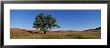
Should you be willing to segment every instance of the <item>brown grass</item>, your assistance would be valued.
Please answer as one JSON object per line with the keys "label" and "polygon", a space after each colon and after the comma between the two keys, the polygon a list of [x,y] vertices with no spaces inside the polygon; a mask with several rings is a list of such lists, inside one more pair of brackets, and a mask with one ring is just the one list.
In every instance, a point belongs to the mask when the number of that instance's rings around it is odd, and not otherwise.
{"label": "brown grass", "polygon": [[101,33],[99,32],[90,32],[92,31],[88,32],[47,32],[47,34],[43,34],[43,32],[35,33],[33,34],[19,29],[11,29],[11,31],[10,29],[11,33],[10,36],[11,34],[10,38],[13,39],[100,39],[101,37]]}

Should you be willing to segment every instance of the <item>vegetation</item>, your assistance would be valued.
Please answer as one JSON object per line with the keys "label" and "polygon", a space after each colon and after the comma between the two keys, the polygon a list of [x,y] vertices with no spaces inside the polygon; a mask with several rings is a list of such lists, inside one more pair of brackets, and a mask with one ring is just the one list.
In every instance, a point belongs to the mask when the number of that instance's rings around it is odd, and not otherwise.
{"label": "vegetation", "polygon": [[21,29],[17,30],[13,29],[15,30],[11,30],[11,34],[10,38],[13,39],[100,39],[101,37],[101,32],[99,31],[94,32],[90,31],[86,32],[60,32],[62,31],[56,32],[47,32],[47,34],[43,34],[42,32],[32,34],[32,33],[20,30]]}
{"label": "vegetation", "polygon": [[32,27],[37,29],[35,30],[40,29],[42,32],[43,30],[45,35],[48,29],[51,29],[52,31],[52,27],[58,27],[58,28],[60,27],[56,24],[56,20],[53,16],[52,18],[52,15],[47,15],[46,17],[43,13],[39,13],[41,14],[37,15],[33,24],[34,26]]}

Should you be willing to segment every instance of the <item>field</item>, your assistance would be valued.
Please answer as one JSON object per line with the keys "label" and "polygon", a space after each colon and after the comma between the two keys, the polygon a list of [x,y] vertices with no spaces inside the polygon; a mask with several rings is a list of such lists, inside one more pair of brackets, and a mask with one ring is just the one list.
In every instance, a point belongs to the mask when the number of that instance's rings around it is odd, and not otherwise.
{"label": "field", "polygon": [[94,32],[90,31],[84,32],[60,32],[62,31],[58,32],[47,32],[47,34],[43,34],[43,32],[35,33],[33,34],[29,32],[23,31],[19,29],[11,29],[10,32],[10,38],[13,39],[100,39],[101,37],[101,32],[99,31]]}

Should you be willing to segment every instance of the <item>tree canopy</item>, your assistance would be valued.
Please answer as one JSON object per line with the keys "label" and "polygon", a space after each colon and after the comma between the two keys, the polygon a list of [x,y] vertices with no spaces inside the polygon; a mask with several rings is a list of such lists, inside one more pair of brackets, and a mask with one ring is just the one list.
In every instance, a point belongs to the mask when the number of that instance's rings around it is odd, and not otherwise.
{"label": "tree canopy", "polygon": [[60,28],[60,26],[58,26],[56,22],[56,18],[52,17],[52,15],[47,15],[47,16],[43,14],[45,13],[41,13],[39,14],[35,17],[35,20],[33,24],[33,28],[40,29],[41,31],[45,31],[49,29],[53,30],[51,29],[55,27]]}

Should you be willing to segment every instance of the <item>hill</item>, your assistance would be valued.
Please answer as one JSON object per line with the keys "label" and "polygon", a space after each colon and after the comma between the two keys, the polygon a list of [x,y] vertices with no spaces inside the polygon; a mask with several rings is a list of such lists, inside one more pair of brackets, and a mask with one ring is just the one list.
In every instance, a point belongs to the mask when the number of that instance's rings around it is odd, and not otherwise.
{"label": "hill", "polygon": [[[53,31],[54,32],[50,31],[52,32],[47,32],[47,34],[43,34],[43,32],[41,31],[38,32],[37,30],[36,33],[32,33],[33,30],[29,30],[16,28],[11,28],[10,31],[10,38],[13,39],[100,39],[101,37],[101,32],[98,31],[94,32],[91,31],[87,32],[62,32],[64,31],[55,32]],[[97,30],[97,29],[96,28],[96,30]],[[35,30],[34,29],[34,31],[35,31]]]}
{"label": "hill", "polygon": [[99,28],[91,29],[86,30],[83,32],[101,32],[101,27],[97,27]]}

